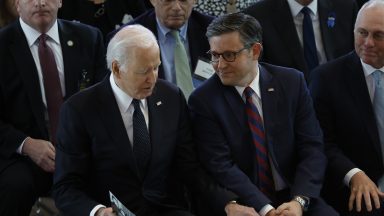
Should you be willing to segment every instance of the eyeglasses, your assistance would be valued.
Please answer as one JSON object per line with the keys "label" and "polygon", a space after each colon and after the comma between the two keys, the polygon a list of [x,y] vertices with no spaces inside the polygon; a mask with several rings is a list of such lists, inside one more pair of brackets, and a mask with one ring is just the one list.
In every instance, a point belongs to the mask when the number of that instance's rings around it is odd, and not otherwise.
{"label": "eyeglasses", "polygon": [[218,63],[220,58],[220,55],[225,61],[229,62],[233,62],[235,61],[238,54],[243,51],[250,48],[250,46],[246,46],[241,49],[237,51],[226,51],[222,53],[212,52],[214,51],[209,50],[207,53],[211,55],[211,63]]}
{"label": "eyeglasses", "polygon": [[373,40],[378,41],[384,41],[384,32],[380,31],[376,32],[370,32],[364,29],[359,29],[355,30],[355,32],[358,37],[364,38],[364,39],[369,37],[370,33],[371,35],[373,39]]}
{"label": "eyeglasses", "polygon": [[159,0],[163,5],[168,6],[173,4],[177,1],[181,4],[179,5],[188,5],[192,0]]}

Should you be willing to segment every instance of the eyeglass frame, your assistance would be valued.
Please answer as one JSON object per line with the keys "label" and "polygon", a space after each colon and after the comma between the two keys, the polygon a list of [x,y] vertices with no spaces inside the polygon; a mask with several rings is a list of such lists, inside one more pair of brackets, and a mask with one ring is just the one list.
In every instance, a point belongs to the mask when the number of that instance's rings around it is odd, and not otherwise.
{"label": "eyeglass frame", "polygon": [[[247,45],[237,51],[226,51],[222,53],[217,53],[213,52],[218,56],[217,59],[218,60],[212,60],[212,58],[214,55],[211,50],[207,51],[207,54],[210,54],[211,56],[210,64],[217,64],[219,61],[221,56],[226,62],[235,62],[238,54],[245,50],[249,49],[253,46],[251,45]],[[233,60],[228,60],[226,56],[225,58],[225,54],[229,54],[233,56]]]}

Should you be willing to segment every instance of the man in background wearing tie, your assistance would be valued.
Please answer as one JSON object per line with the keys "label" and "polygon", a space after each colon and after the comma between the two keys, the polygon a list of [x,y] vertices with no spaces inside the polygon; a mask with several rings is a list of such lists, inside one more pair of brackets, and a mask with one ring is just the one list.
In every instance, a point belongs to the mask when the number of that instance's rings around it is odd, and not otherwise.
{"label": "man in background wearing tie", "polygon": [[[112,74],[100,83],[78,94],[67,101],[62,108],[58,138],[54,193],[56,204],[64,215],[113,215],[110,202],[109,190],[132,212],[140,216],[175,215],[173,216],[192,215],[186,209],[185,194],[180,180],[184,180],[192,193],[197,193],[203,201],[205,196],[200,193],[209,191],[216,186],[205,179],[198,163],[190,126],[188,108],[182,91],[176,86],[166,81],[157,78],[160,64],[160,53],[156,38],[151,31],[140,25],[129,25],[120,30],[110,41],[107,51],[107,62]],[[224,194],[216,194],[217,199],[223,199]]]}
{"label": "man in background wearing tie", "polygon": [[180,87],[187,99],[194,88],[202,82],[194,77],[194,70],[198,62],[200,57],[207,59],[210,57],[205,53],[209,50],[209,46],[204,35],[208,24],[212,21],[213,17],[199,13],[199,12],[192,10],[196,0],[150,0],[154,8],[150,10],[133,20],[130,24],[140,24],[149,29],[153,32],[159,41],[162,64],[159,69],[159,78],[167,80],[175,84]]}
{"label": "man in background wearing tie", "polygon": [[310,71],[317,66],[347,53],[353,50],[353,26],[358,9],[355,0],[262,0],[247,8],[244,12],[253,16],[260,22],[263,28],[263,45],[264,49],[261,57],[261,61],[277,65],[294,68],[303,72],[307,80],[310,78]]}
{"label": "man in background wearing tie", "polygon": [[336,208],[343,215],[384,215],[383,201],[384,197],[384,145],[384,80],[383,76],[384,66],[384,0],[371,0],[364,5],[358,14],[354,29],[355,43],[355,51],[341,57],[324,65],[313,71],[314,76],[310,84],[316,112],[324,133],[326,153],[329,161],[324,187],[324,195],[328,202]]}
{"label": "man in background wearing tie", "polygon": [[312,106],[312,101],[307,88],[303,74],[296,70],[257,62],[262,49],[261,26],[252,16],[239,13],[220,16],[208,26],[207,35],[210,45],[211,60],[216,73],[192,93],[189,100],[193,124],[193,129],[202,162],[219,184],[236,194],[239,198],[227,203],[225,208],[228,215],[258,215],[264,216],[279,215],[307,215],[339,215],[325,203],[319,196],[326,163],[326,158],[323,152],[322,134]]}
{"label": "man in background wearing tie", "polygon": [[57,12],[61,5],[61,0],[20,0],[16,2],[20,19],[0,30],[0,149],[0,215],[29,215],[32,206],[38,196],[46,195],[52,184],[52,173],[55,169],[55,136],[60,106],[65,99],[82,89],[93,84],[102,78],[107,72],[103,58],[105,51],[101,34],[97,29],[83,25],[65,21],[57,20]]}

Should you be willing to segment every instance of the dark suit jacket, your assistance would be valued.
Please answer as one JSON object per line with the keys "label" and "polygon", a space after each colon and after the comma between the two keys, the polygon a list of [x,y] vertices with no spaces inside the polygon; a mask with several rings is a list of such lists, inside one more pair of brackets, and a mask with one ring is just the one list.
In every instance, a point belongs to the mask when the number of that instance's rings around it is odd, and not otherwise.
{"label": "dark suit jacket", "polygon": [[132,17],[136,17],[145,12],[146,8],[144,2],[141,0],[120,0],[106,1],[104,4],[105,18],[104,16],[102,20],[95,18],[96,8],[93,2],[86,0],[64,0],[63,3],[62,8],[60,8],[58,16],[63,19],[72,20],[76,20],[97,27],[99,27],[103,34],[105,35],[114,30],[116,25],[122,25],[122,19],[125,14],[131,15]]}
{"label": "dark suit jacket", "polygon": [[[198,61],[200,56],[201,57],[206,59],[210,59],[210,57],[207,53],[210,48],[208,41],[205,35],[207,28],[213,19],[212,16],[205,15],[193,10],[189,18],[188,23],[187,35],[189,44],[189,48],[192,67],[191,68],[193,73]],[[156,16],[154,9],[150,9],[145,13],[138,17],[128,24],[138,24],[142,25],[152,31],[158,39],[157,27]],[[159,78],[164,79],[164,71],[162,65],[160,65],[159,70]],[[114,31],[108,35],[109,40],[113,35],[118,31]]]}
{"label": "dark suit jacket", "polygon": [[348,54],[317,68],[313,72],[313,78],[310,84],[311,93],[313,97],[317,116],[323,129],[325,142],[326,152],[329,161],[329,165],[327,171],[326,185],[324,187],[324,192],[334,205],[340,204],[339,209],[345,209],[348,205],[349,189],[343,183],[344,176],[353,168],[360,168],[376,183],[384,173],[383,161],[377,127],[374,113],[361,63],[359,58],[354,51]]}
{"label": "dark suit jacket", "polygon": [[[18,21],[17,21],[0,31],[0,102],[0,172],[20,156],[16,154],[16,150],[27,136],[34,138],[49,140],[48,132],[44,116],[46,111],[42,99],[37,69],[25,36]],[[104,58],[105,52],[101,33],[94,28],[81,24],[60,20],[58,20],[60,38],[63,56],[66,94],[65,99],[77,92],[80,88],[89,86],[102,79],[105,75],[107,71]],[[68,41],[73,41],[73,46],[68,45]]]}
{"label": "dark suit jacket", "polygon": [[[182,193],[176,190],[180,179],[193,184],[198,180],[200,174],[196,165],[193,161],[197,162],[190,129],[188,109],[183,95],[177,87],[163,80],[158,80],[152,95],[147,98],[149,117],[149,127],[152,149],[150,164],[144,180],[139,178],[129,139],[108,78],[106,78],[103,82],[74,96],[63,105],[61,116],[61,122],[58,132],[58,139],[54,192],[56,204],[65,215],[87,215],[99,203],[110,206],[108,190],[112,191],[123,204],[135,213],[149,202],[148,206],[155,206],[183,208],[185,200]],[[201,184],[210,184],[205,181]]]}
{"label": "dark suit jacket", "polygon": [[[289,5],[286,0],[262,0],[247,8],[244,12],[256,18],[260,23],[263,29],[263,53],[261,61],[283,66],[295,68],[303,72],[307,80],[309,76],[309,72],[305,63],[304,52],[299,40]],[[354,0],[318,0],[318,9],[322,41],[324,46],[326,57],[328,61],[336,58],[353,50],[353,34],[354,24],[358,9]],[[328,27],[327,22],[330,16],[335,17],[335,23],[334,27]]]}
{"label": "dark suit jacket", "polygon": [[[280,174],[291,191],[291,195],[302,195],[314,198],[319,197],[326,161],[323,151],[322,134],[313,109],[311,99],[302,73],[292,69],[264,64],[260,64],[260,85],[264,123],[268,148],[274,164]],[[234,192],[239,198],[239,202],[252,207],[258,211],[270,201],[257,187],[257,175],[254,171],[256,154],[247,121],[244,102],[234,87],[223,85],[216,74],[194,91],[189,98],[189,103],[192,115],[194,134],[203,163],[217,181],[225,187]]]}

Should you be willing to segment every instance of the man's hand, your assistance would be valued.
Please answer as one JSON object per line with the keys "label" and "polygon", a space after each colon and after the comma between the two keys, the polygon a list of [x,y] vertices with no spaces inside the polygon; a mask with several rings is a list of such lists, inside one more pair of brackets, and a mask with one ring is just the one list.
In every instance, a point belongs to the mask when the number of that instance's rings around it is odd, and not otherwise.
{"label": "man's hand", "polygon": [[284,203],[277,208],[276,211],[276,216],[302,216],[303,214],[302,208],[300,204],[296,201],[292,200],[292,201],[285,203]]}
{"label": "man's hand", "polygon": [[116,216],[116,214],[114,213],[112,208],[111,207],[107,208],[101,207],[103,208],[98,209],[98,210],[95,215],[96,216]]}
{"label": "man's hand", "polygon": [[363,199],[364,199],[365,205],[368,211],[372,211],[372,199],[376,209],[380,209],[380,199],[384,199],[384,193],[380,191],[376,185],[364,172],[360,171],[355,174],[351,179],[350,184],[350,189],[351,191],[349,199],[349,209],[351,212],[354,208],[354,203],[357,212],[360,212],[362,208],[361,208]]}
{"label": "man's hand", "polygon": [[259,216],[259,215],[254,209],[254,208],[249,207],[245,206],[235,203],[228,203],[225,207],[225,211],[227,215],[228,216]]}
{"label": "man's hand", "polygon": [[43,140],[38,139],[34,139],[29,137],[25,140],[22,150],[22,153],[27,155],[28,156],[40,167],[45,171],[48,172],[54,172],[55,166],[55,149],[51,142]]}

